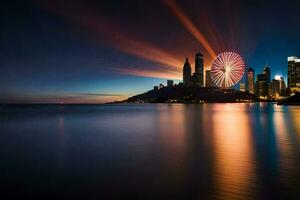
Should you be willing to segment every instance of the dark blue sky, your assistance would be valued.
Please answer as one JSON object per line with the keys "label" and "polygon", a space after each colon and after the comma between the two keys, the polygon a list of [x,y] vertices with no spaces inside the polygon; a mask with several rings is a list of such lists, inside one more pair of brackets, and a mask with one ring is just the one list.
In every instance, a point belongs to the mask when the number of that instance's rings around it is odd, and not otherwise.
{"label": "dark blue sky", "polygon": [[[127,97],[150,89],[155,85],[166,82],[166,78],[180,78],[184,57],[189,56],[193,65],[193,54],[198,50],[204,53],[207,69],[212,59],[203,47],[172,13],[163,0],[143,1],[134,0],[128,1],[115,0],[99,1],[26,1],[3,1],[0,8],[1,12],[0,55],[1,62],[0,85],[0,102],[7,102],[91,102],[103,102]],[[267,61],[272,69],[272,76],[278,74],[287,75],[287,55],[300,55],[300,26],[299,1],[228,1],[190,1],[178,0],[177,3],[189,18],[210,43],[217,54],[227,50],[236,51],[245,59],[247,65],[255,69],[256,73],[260,72]]]}

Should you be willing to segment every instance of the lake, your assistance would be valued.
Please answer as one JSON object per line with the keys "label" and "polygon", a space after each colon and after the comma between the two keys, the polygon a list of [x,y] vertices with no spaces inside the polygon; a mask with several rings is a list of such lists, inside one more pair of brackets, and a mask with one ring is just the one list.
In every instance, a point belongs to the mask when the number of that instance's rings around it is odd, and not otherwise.
{"label": "lake", "polygon": [[269,103],[231,103],[226,104],[126,104],[104,105],[0,105],[0,171],[1,190],[0,197],[26,197],[44,199],[70,199],[74,198],[91,199],[112,199],[129,197],[133,199],[272,199],[300,199],[300,106],[280,106]]}

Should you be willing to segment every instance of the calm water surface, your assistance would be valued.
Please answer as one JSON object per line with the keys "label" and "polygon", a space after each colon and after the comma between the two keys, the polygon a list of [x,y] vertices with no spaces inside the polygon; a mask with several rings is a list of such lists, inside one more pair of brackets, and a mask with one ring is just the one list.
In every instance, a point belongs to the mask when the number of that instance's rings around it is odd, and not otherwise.
{"label": "calm water surface", "polygon": [[71,199],[80,197],[84,199],[107,199],[131,197],[133,199],[255,199],[300,199],[300,107],[273,105],[275,104],[205,104],[201,105],[183,104],[75,106],[0,106],[0,196],[18,197]]}

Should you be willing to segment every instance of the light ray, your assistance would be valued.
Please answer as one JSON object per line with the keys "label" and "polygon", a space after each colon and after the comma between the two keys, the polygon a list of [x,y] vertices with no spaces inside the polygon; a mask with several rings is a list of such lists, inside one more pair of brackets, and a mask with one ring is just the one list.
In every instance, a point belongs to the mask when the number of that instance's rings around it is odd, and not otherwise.
{"label": "light ray", "polygon": [[99,13],[94,13],[90,8],[79,2],[61,2],[56,0],[50,1],[35,1],[35,2],[52,13],[61,16],[65,18],[79,27],[81,27],[83,31],[89,32],[89,41],[96,43],[101,43],[113,48],[121,51],[125,53],[151,61],[160,64],[177,68],[181,68],[182,61],[167,51],[155,45],[141,39],[136,38],[133,36],[126,33],[118,26],[112,23]]}
{"label": "light ray", "polygon": [[216,54],[212,47],[208,41],[205,37],[194,24],[187,16],[184,12],[175,1],[176,0],[163,0],[168,7],[178,19],[181,23],[197,40],[206,50],[212,58],[216,58]]}
{"label": "light ray", "polygon": [[161,70],[162,71],[147,69],[146,69],[128,68],[120,68],[116,70],[120,73],[132,75],[136,76],[149,77],[158,78],[171,79],[178,80],[182,80],[182,76],[181,72],[177,71]]}

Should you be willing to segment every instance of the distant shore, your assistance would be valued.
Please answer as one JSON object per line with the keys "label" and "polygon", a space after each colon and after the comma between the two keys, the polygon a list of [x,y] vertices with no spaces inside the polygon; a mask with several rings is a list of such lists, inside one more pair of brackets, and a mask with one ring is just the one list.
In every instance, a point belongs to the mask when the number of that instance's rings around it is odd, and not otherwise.
{"label": "distant shore", "polygon": [[212,87],[188,87],[180,85],[175,85],[177,86],[165,87],[154,90],[154,89],[141,94],[136,95],[122,101],[110,102],[106,104],[132,103],[188,103],[186,104],[195,103],[199,104],[204,103],[242,103],[261,102],[265,102],[276,103],[279,105],[300,105],[300,96],[298,92],[293,96],[288,97],[280,101],[264,100],[260,99],[256,96],[248,92],[244,92],[233,89],[228,89]]}
{"label": "distant shore", "polygon": [[252,102],[258,102],[262,101],[254,95],[248,92],[244,92],[232,89],[227,89],[212,87],[188,87],[181,85],[175,85],[177,86],[166,87],[151,90],[144,93],[133,96],[125,100],[121,101],[111,102],[112,103],[231,103]]}

